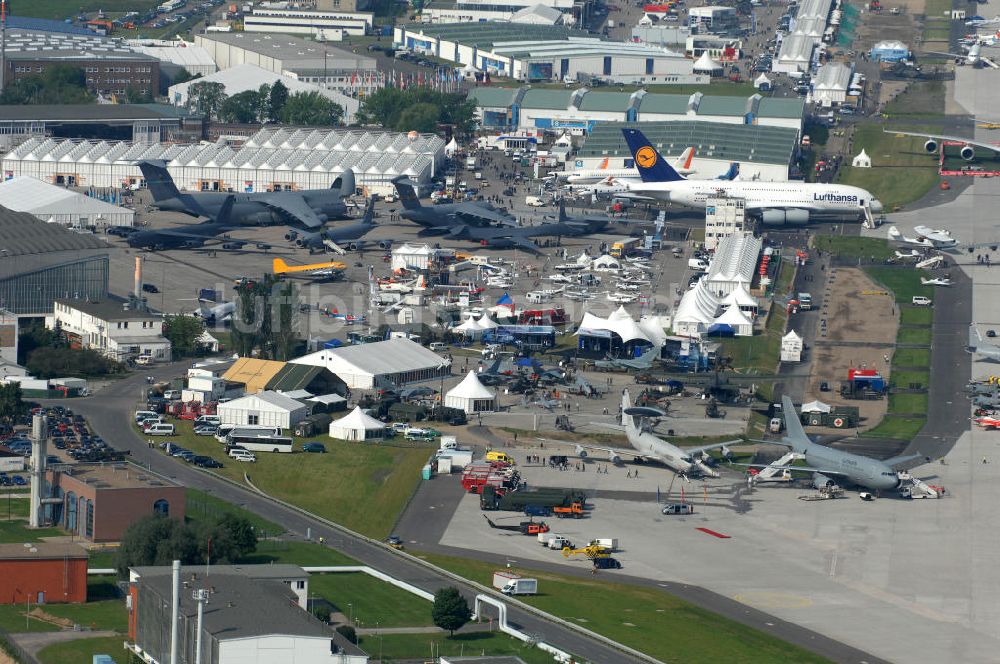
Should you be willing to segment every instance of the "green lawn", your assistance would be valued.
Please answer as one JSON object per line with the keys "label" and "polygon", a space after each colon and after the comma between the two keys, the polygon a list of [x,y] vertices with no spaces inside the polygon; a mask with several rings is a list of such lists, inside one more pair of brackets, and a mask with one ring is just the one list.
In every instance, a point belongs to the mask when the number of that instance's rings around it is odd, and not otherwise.
{"label": "green lawn", "polygon": [[[925,296],[933,299],[935,293],[933,287],[920,284],[921,272],[910,268],[878,267],[869,267],[864,270],[874,281],[889,290],[893,291],[897,303],[905,305],[902,309],[915,308],[911,303],[914,296]],[[924,307],[928,312],[931,316],[929,307]]]}
{"label": "green lawn", "polygon": [[97,550],[89,552],[88,567],[94,569],[101,569],[114,568],[116,564],[116,559],[117,551],[109,549],[107,550]]}
{"label": "green lawn", "polygon": [[120,14],[130,11],[141,11],[160,4],[153,0],[45,0],[44,2],[34,3],[19,3],[16,12],[17,16],[62,20],[66,18],[75,18],[82,10],[89,13],[102,9],[109,14]]}
{"label": "green lawn", "polygon": [[8,496],[0,499],[0,519],[27,519],[29,515],[29,494],[26,493],[22,496]]}
{"label": "green lawn", "polygon": [[243,558],[240,562],[244,564],[259,564],[282,563],[293,564],[301,566],[316,566],[359,565],[357,561],[330,548],[313,542],[293,542],[281,540],[268,540],[259,542],[256,551]]}
{"label": "green lawn", "polygon": [[[923,150],[923,140],[912,137],[899,137],[895,134],[887,134],[882,131],[883,125],[881,121],[859,125],[855,133],[854,152],[860,152],[862,147],[871,158],[873,168],[855,168],[848,164],[843,165],[838,177],[840,182],[865,188],[880,200],[887,212],[917,200],[923,196],[939,183],[940,177],[937,171],[937,160]],[[914,131],[935,131],[935,127],[920,126],[905,127],[899,126],[899,130]]]}
{"label": "green lawn", "polygon": [[431,661],[430,656],[431,651],[442,656],[479,656],[483,655],[506,656],[518,656],[529,664],[550,664],[554,661],[551,655],[498,632],[470,632],[449,638],[443,634],[426,633],[410,634],[369,635],[361,638],[359,644],[371,656],[373,661],[380,655],[386,661],[402,660]]}
{"label": "green lawn", "polygon": [[66,535],[61,529],[55,528],[43,528],[33,529],[28,527],[26,519],[15,519],[10,521],[0,521],[0,543],[18,543],[37,542],[46,537],[53,537]]}
{"label": "green lawn", "polygon": [[378,538],[386,537],[420,480],[420,470],[431,454],[431,447],[384,443],[358,443],[323,439],[328,453],[322,454],[293,453],[289,454],[257,453],[257,463],[240,463],[226,457],[221,444],[213,437],[192,435],[190,422],[176,421],[178,434],[170,439],[197,454],[210,455],[224,463],[225,467],[214,471],[240,483],[244,483],[244,473],[249,475],[253,484],[264,492],[367,535]]}
{"label": "green lawn", "polygon": [[722,346],[721,356],[731,358],[732,367],[746,373],[770,373],[776,370],[780,354],[781,337],[784,335],[787,316],[784,309],[780,305],[776,305],[770,314],[764,331],[749,337],[732,337],[719,339]]}
{"label": "green lawn", "polygon": [[773,289],[774,293],[780,295],[791,292],[792,285],[797,271],[795,260],[786,260],[782,259],[780,264],[778,277],[775,282]]}
{"label": "green lawn", "polygon": [[[904,92],[886,105],[885,112],[890,117],[912,115],[923,116],[944,114],[945,90],[944,81],[916,81],[910,83]],[[949,38],[949,26],[946,22],[934,26],[945,31],[944,36],[946,42]]]}
{"label": "green lawn", "polygon": [[[127,632],[127,612],[124,599],[116,598],[88,602],[84,604],[47,604],[42,608],[46,613],[59,618],[65,618],[84,627],[102,630],[112,630],[123,633]],[[0,605],[0,627],[12,633],[59,631],[60,627],[54,624],[31,617],[26,619],[25,614],[26,606],[22,604],[16,605]],[[88,585],[88,596],[92,586]],[[36,608],[32,603],[31,610]]]}
{"label": "green lawn", "polygon": [[[919,328],[903,328],[899,330],[897,337],[897,343],[904,344],[911,344],[930,345],[932,338],[932,329],[929,327],[921,327]],[[907,311],[905,308],[903,311]]]}
{"label": "green lawn", "polygon": [[373,627],[377,624],[388,627],[427,626],[432,625],[431,615],[432,603],[395,586],[360,572],[351,573],[311,574],[309,582],[310,596],[326,599],[363,627]]}
{"label": "green lawn", "polygon": [[904,307],[900,309],[900,323],[903,325],[924,325],[929,327],[933,322],[933,311],[932,307],[911,307]]}
{"label": "green lawn", "polygon": [[930,363],[930,349],[899,349],[895,351],[892,361],[893,366],[908,367],[928,367]]}
{"label": "green lawn", "polygon": [[888,412],[891,414],[926,414],[928,407],[928,393],[895,393],[889,395],[889,407]]}
{"label": "green lawn", "polygon": [[126,652],[123,648],[123,637],[99,637],[81,639],[49,646],[41,650],[38,654],[38,658],[41,664],[92,664],[94,654],[109,654],[117,664],[125,664],[129,661]]}
{"label": "green lawn", "polygon": [[929,18],[932,17],[938,18],[942,17],[952,9],[953,3],[949,0],[926,0],[925,5],[925,16]]}
{"label": "green lawn", "polygon": [[203,491],[187,488],[185,494],[185,510],[187,519],[196,521],[202,519],[215,520],[229,513],[248,519],[259,533],[264,533],[268,536],[277,536],[285,532],[284,528],[251,512]]}
{"label": "green lawn", "polygon": [[[763,633],[699,608],[656,589],[615,583],[611,572],[593,579],[569,577],[528,569],[518,569],[514,571],[539,579],[539,595],[521,599],[541,609],[594,631],[666,662],[682,662],[686,664],[730,662],[750,663],[797,662],[827,662],[823,658]],[[496,565],[478,561],[422,553],[427,560],[467,578],[489,585]]]}
{"label": "green lawn", "polygon": [[925,389],[929,386],[929,371],[896,371],[894,368],[891,373],[891,379],[897,386],[907,388],[912,384],[918,384]]}
{"label": "green lawn", "polygon": [[925,423],[925,417],[905,417],[893,415],[887,415],[879,425],[863,433],[864,436],[875,437],[894,438],[908,440],[912,439],[921,430]]}
{"label": "green lawn", "polygon": [[880,261],[890,258],[894,256],[894,249],[889,246],[887,240],[868,237],[833,235],[817,235],[814,239],[814,247],[828,254],[836,254],[843,257],[863,257],[868,258],[873,257]]}

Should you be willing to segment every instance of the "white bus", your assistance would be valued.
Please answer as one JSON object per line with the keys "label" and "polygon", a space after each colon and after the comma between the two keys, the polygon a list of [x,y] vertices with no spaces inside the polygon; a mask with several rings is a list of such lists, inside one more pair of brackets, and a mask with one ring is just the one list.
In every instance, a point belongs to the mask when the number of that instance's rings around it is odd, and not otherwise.
{"label": "white bus", "polygon": [[279,436],[283,433],[280,427],[273,427],[257,425],[243,425],[221,424],[216,431],[215,438],[222,443],[227,442],[229,434],[260,436]]}
{"label": "white bus", "polygon": [[293,449],[293,439],[289,437],[274,435],[256,435],[253,433],[232,433],[228,436],[227,443],[227,447],[238,446],[249,451],[258,452],[292,453]]}

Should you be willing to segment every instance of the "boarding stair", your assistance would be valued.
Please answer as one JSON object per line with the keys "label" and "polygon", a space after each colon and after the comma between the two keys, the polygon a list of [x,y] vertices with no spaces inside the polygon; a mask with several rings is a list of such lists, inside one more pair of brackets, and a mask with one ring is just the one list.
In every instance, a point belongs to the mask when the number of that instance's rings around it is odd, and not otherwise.
{"label": "boarding stair", "polygon": [[929,485],[924,482],[920,479],[906,472],[899,472],[898,476],[902,483],[899,488],[899,492],[901,496],[914,499],[935,498],[941,498],[944,492],[943,488]]}
{"label": "boarding stair", "polygon": [[776,461],[761,470],[757,474],[752,477],[754,483],[761,482],[774,482],[791,481],[791,474],[788,466],[794,461],[805,458],[803,454],[794,452],[788,452]]}

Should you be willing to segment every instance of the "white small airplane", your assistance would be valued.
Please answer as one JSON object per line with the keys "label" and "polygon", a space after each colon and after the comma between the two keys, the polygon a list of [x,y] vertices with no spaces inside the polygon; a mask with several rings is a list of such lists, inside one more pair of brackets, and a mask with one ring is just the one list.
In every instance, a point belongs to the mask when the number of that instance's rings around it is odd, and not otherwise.
{"label": "white small airplane", "polygon": [[965,24],[971,26],[982,26],[1000,23],[1000,16],[989,19],[982,18],[976,19],[971,19],[966,21]]}
{"label": "white small airplane", "polygon": [[576,281],[564,273],[558,273],[557,274],[549,275],[543,278],[546,280],[558,283],[570,284]]}
{"label": "white small airplane", "polygon": [[909,260],[917,261],[924,257],[920,252],[914,249],[909,253],[904,253],[897,250],[895,252],[895,259],[898,261],[911,261]]}
{"label": "white small airplane", "polygon": [[607,292],[606,296],[608,301],[620,304],[627,304],[635,302],[639,296],[638,294],[615,292]]}
{"label": "white small airplane", "polygon": [[888,230],[888,237],[889,241],[905,243],[929,248],[942,249],[952,248],[958,245],[958,240],[952,237],[949,231],[941,229],[934,229],[924,226],[917,226],[913,229],[917,237],[908,237],[902,234],[895,226],[891,226]]}
{"label": "white small airplane", "polygon": [[932,270],[942,266],[944,262],[944,257],[940,255],[935,255],[919,262],[914,266],[918,269]]}
{"label": "white small airplane", "polygon": [[685,479],[691,474],[717,478],[720,474],[708,465],[705,453],[714,449],[720,449],[725,457],[729,458],[731,454],[728,445],[742,443],[737,440],[683,449],[664,440],[654,433],[654,425],[649,422],[666,416],[665,412],[656,408],[635,406],[631,402],[628,389],[622,391],[621,407],[622,413],[622,425],[600,425],[602,426],[625,431],[631,450],[578,443],[576,447],[577,455],[581,458],[587,458],[589,450],[594,450],[608,454],[611,462],[617,465],[621,465],[623,456],[630,456],[638,461],[651,460],[662,463]]}
{"label": "white small airplane", "polygon": [[938,286],[945,287],[953,285],[953,281],[949,278],[945,277],[939,278],[933,278],[929,279],[925,278],[921,278],[921,284],[927,286]]}

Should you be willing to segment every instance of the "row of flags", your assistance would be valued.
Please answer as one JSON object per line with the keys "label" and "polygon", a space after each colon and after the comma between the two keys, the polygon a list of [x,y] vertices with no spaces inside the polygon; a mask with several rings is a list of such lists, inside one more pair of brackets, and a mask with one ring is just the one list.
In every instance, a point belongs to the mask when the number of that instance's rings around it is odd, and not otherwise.
{"label": "row of flags", "polygon": [[405,72],[393,70],[389,72],[383,71],[370,71],[354,72],[350,78],[350,84],[352,88],[359,88],[363,91],[388,87],[394,87],[398,89],[406,89],[414,87],[428,87],[442,93],[451,93],[458,92],[463,78],[460,70],[447,67],[441,67],[434,71]]}

